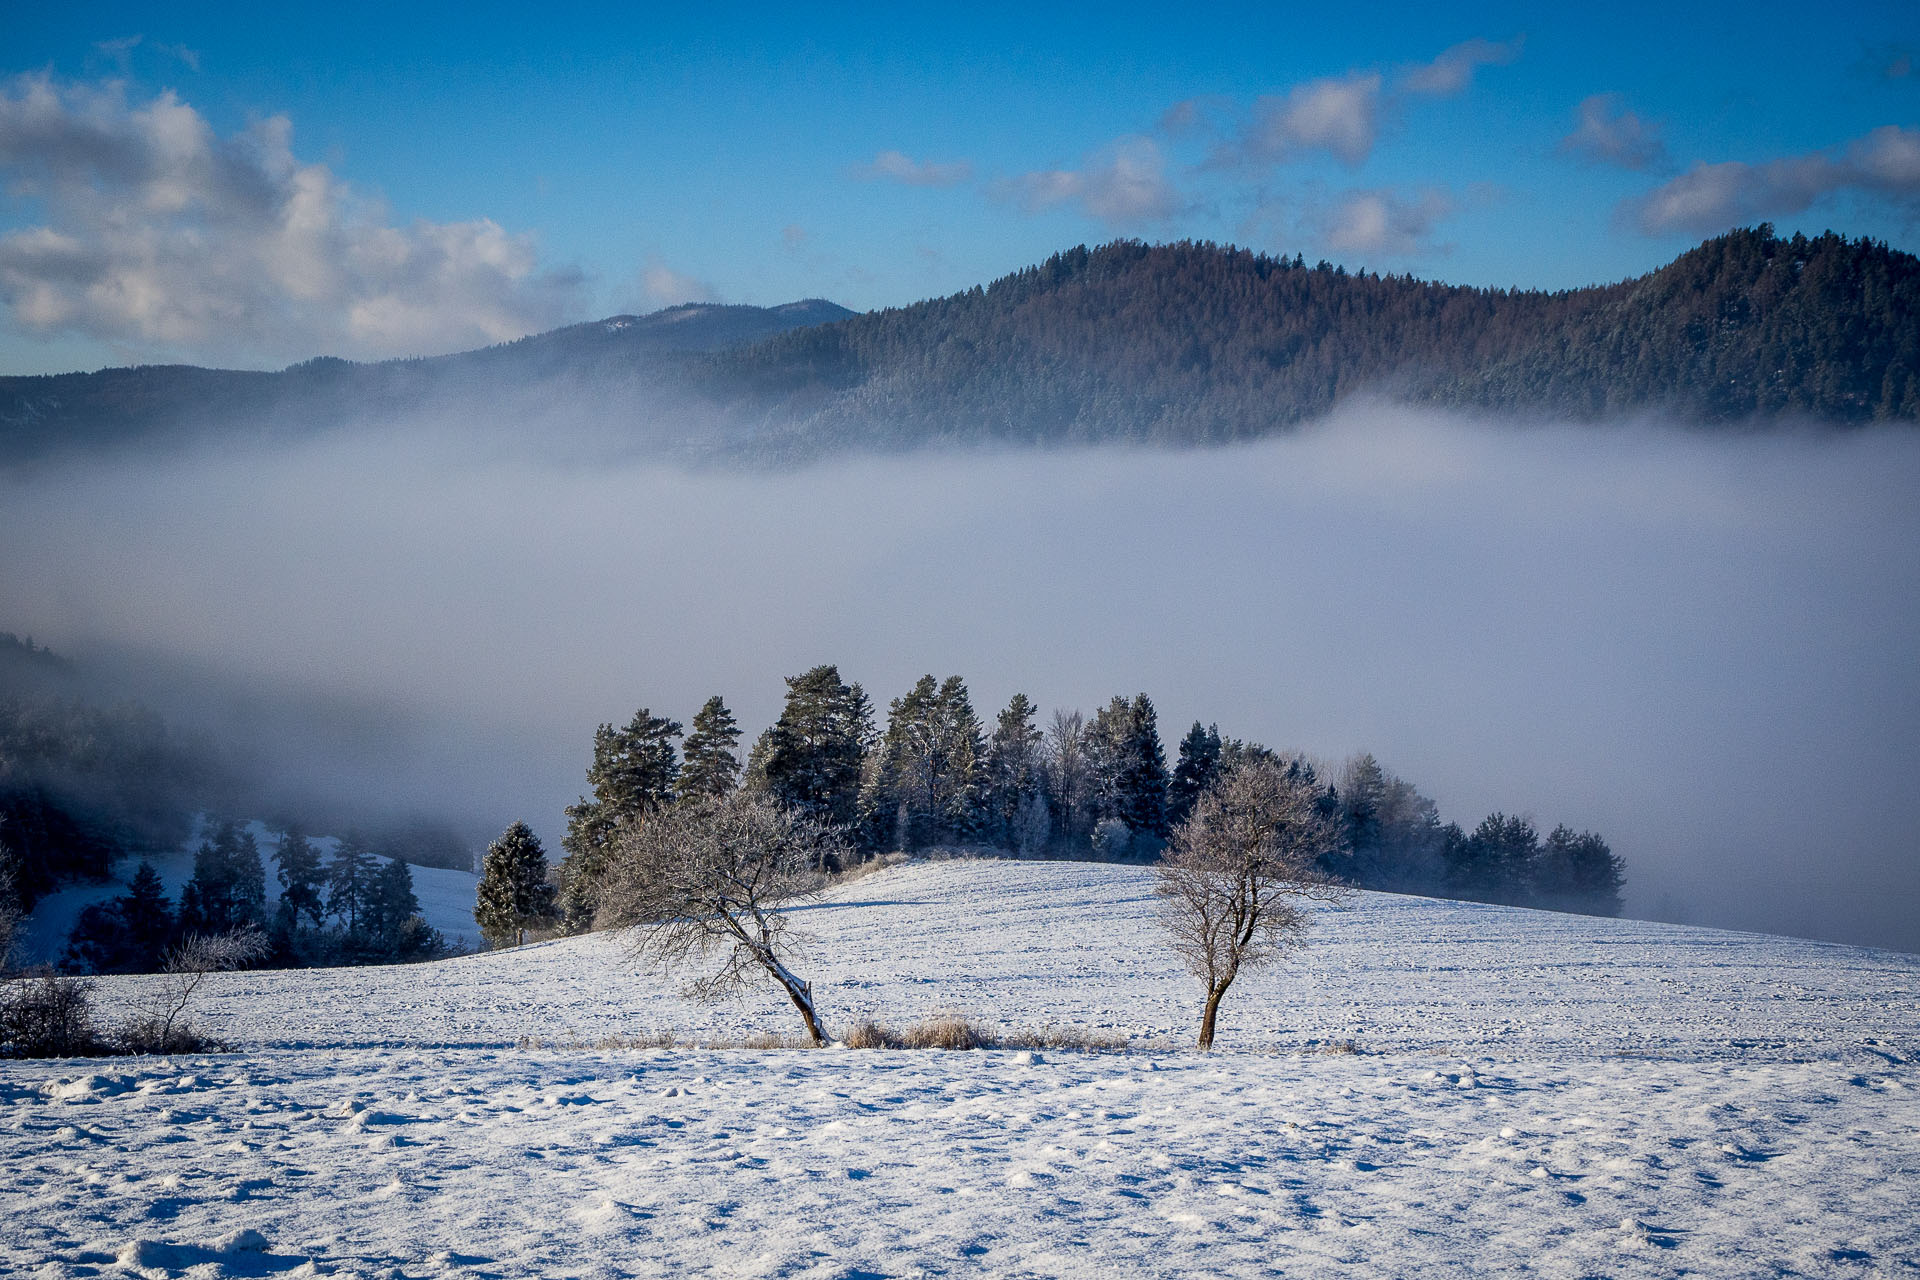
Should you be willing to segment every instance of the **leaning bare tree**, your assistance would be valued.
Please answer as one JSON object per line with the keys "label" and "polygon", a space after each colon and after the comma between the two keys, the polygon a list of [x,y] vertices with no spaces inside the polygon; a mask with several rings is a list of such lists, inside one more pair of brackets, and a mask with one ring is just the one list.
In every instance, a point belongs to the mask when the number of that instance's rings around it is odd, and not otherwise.
{"label": "leaning bare tree", "polygon": [[270,950],[266,935],[256,927],[250,926],[220,934],[188,936],[169,950],[164,959],[163,975],[152,988],[148,1010],[125,1031],[125,1038],[137,1051],[159,1053],[192,1052],[204,1047],[205,1040],[185,1024],[183,1017],[210,975],[244,968],[265,959]]}
{"label": "leaning bare tree", "polygon": [[1211,1047],[1221,1001],[1240,972],[1266,964],[1299,941],[1308,921],[1301,900],[1334,898],[1340,891],[1318,869],[1319,858],[1339,847],[1338,827],[1320,808],[1311,775],[1269,759],[1253,759],[1232,769],[1200,797],[1188,819],[1172,832],[1171,847],[1155,872],[1161,920],[1172,936],[1172,947],[1207,987],[1198,1046]]}
{"label": "leaning bare tree", "polygon": [[814,868],[843,861],[848,851],[836,830],[788,809],[763,791],[739,791],[723,799],[696,798],[657,812],[621,829],[612,842],[596,926],[630,930],[633,954],[662,970],[723,952],[720,968],[689,983],[685,994],[703,1002],[719,1001],[760,978],[770,978],[792,1000],[814,1045],[826,1044],[808,984],[789,968],[796,940],[779,908],[815,894],[824,879]]}

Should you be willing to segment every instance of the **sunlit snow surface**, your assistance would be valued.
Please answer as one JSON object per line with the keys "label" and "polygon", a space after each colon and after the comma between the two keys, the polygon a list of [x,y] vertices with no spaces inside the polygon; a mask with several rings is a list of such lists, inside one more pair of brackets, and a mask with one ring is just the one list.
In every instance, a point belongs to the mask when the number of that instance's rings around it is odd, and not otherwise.
{"label": "sunlit snow surface", "polygon": [[[227,976],[203,1019],[245,1051],[206,1058],[0,1065],[0,1272],[409,1275],[1093,1276],[1538,1274],[1554,1276],[1919,1274],[1920,957],[1824,944],[1366,894],[1318,915],[1311,945],[1231,994],[1219,1052],[1186,1051],[1198,994],[1157,940],[1147,872],[1098,865],[953,862],[900,868],[849,884],[798,917],[815,937],[808,972],[831,1024],[955,1011],[1002,1029],[1072,1024],[1131,1036],[1128,1054],[595,1049],[597,1039],[670,1028],[702,1038],[798,1029],[791,1010],[765,994],[711,1011],[681,1002],[671,981],[639,974],[607,937],[409,968]],[[143,979],[105,983],[109,1006],[139,1000]]]}

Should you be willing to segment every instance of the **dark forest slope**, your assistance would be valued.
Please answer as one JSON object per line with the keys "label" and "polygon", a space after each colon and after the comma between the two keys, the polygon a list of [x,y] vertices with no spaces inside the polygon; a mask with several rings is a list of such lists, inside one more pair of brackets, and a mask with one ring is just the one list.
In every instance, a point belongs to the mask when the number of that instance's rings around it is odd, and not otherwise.
{"label": "dark forest slope", "polygon": [[787,335],[710,358],[701,390],[762,423],[766,446],[781,451],[910,445],[938,440],[1213,442],[1261,435],[1325,412],[1342,396],[1362,390],[1447,406],[1582,417],[1661,409],[1712,423],[1796,413],[1841,423],[1920,418],[1920,260],[1876,243],[1834,237],[1780,239],[1764,227],[1711,240],[1647,277],[1614,285],[1557,293],[1474,289],[1318,267],[1205,244],[1119,244],[1069,251],[982,289]]}

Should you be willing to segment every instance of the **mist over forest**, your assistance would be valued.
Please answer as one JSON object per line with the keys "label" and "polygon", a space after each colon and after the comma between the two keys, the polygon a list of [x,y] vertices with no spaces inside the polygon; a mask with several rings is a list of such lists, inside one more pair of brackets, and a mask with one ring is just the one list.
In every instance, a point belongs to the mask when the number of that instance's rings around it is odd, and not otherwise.
{"label": "mist over forest", "polygon": [[522,817],[553,845],[583,781],[595,724],[624,721],[639,706],[686,721],[710,693],[724,694],[750,737],[779,713],[785,676],[831,661],[883,706],[925,672],[963,674],[983,715],[1023,691],[1042,708],[1095,709],[1117,693],[1152,695],[1169,748],[1190,721],[1329,760],[1369,750],[1468,827],[1494,809],[1602,832],[1628,864],[1628,914],[1920,949],[1912,761],[1920,757],[1920,581],[1919,438],[1908,428],[1707,434],[1653,419],[1612,426],[1500,423],[1353,401],[1298,434],[1208,450],[1097,448],[846,458],[779,472],[696,471],[599,455],[583,423],[579,443],[516,440],[510,423],[380,421],[296,442],[59,460],[0,475],[0,628],[29,634],[72,660],[105,697],[135,696],[245,769],[252,795],[299,796],[343,815],[440,816],[477,843]]}

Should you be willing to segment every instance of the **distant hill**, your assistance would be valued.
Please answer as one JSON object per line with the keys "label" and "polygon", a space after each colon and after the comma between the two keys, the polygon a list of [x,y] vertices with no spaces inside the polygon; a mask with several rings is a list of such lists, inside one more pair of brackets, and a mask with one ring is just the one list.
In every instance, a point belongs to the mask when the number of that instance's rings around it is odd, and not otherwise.
{"label": "distant hill", "polygon": [[501,388],[531,393],[546,384],[602,400],[637,382],[657,381],[657,366],[761,340],[794,328],[838,321],[855,313],[826,300],[810,299],[774,307],[687,304],[644,315],[617,315],[478,350],[439,357],[363,364],[324,356],[275,372],[208,369],[191,366],[140,366],[71,374],[0,378],[0,463],[17,462],[52,453],[214,433],[225,436],[297,433],[443,404],[459,408],[496,403]]}
{"label": "distant hill", "polygon": [[1768,226],[1712,239],[1650,275],[1614,285],[1554,293],[1470,288],[1362,273],[1193,242],[1156,246],[1127,242],[1063,253],[981,289],[790,334],[710,357],[699,372],[704,396],[765,425],[756,446],[774,455],[945,442],[1141,442],[1199,444],[1257,437],[1324,413],[1343,397],[1360,391],[1452,407],[1590,418],[1659,409],[1713,424],[1796,413],[1836,423],[1920,419],[1920,259],[1873,242],[1835,237],[1779,239]]}
{"label": "distant hill", "polygon": [[1920,259],[1877,242],[1827,235],[1783,239],[1767,225],[1711,239],[1655,272],[1621,283],[1560,292],[1480,289],[1362,272],[1202,243],[1081,246],[981,288],[861,316],[819,300],[772,308],[692,306],[592,322],[457,356],[367,365],[319,359],[273,374],[162,366],[0,381],[0,462],[144,438],[298,432],[440,404],[495,421],[562,412],[594,421],[634,451],[685,458],[781,461],[836,452],[983,443],[1038,444],[1121,441],[1190,445],[1256,438],[1318,416],[1357,392],[1464,409],[1587,419],[1656,411],[1711,425],[1796,416],[1842,425],[1920,420]]}

